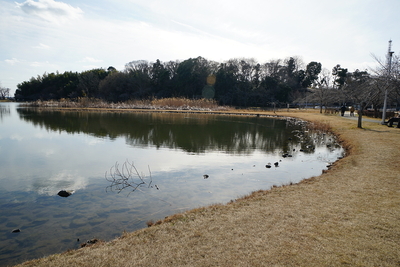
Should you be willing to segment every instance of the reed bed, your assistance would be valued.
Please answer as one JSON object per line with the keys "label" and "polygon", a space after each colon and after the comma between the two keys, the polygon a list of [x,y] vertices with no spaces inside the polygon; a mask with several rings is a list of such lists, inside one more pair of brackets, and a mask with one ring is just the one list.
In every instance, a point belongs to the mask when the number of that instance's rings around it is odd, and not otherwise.
{"label": "reed bed", "polygon": [[138,109],[161,110],[187,110],[210,111],[226,110],[230,108],[224,107],[218,105],[217,101],[213,100],[205,99],[170,98],[137,100],[133,100],[122,102],[111,103],[95,98],[89,98],[83,97],[72,100],[68,99],[52,100],[45,101],[41,100],[25,103],[24,106],[37,107],[64,108],[92,108],[115,109]]}

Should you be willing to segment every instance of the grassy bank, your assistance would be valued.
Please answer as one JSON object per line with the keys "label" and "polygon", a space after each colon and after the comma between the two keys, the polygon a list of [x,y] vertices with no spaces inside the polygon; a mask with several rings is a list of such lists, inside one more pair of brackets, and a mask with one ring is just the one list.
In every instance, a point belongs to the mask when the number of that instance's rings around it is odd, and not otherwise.
{"label": "grassy bank", "polygon": [[131,233],[125,233],[118,239],[105,243],[99,243],[79,249],[24,263],[18,266],[343,266],[400,266],[400,153],[399,144],[400,130],[369,122],[363,122],[364,129],[358,129],[355,121],[338,116],[300,111],[296,112],[279,112],[278,115],[296,117],[315,122],[331,129],[343,142],[348,151],[347,156],[333,165],[331,169],[321,175],[290,186],[275,187],[267,191],[259,191],[225,205],[214,205],[189,211],[160,220],[154,226]]}

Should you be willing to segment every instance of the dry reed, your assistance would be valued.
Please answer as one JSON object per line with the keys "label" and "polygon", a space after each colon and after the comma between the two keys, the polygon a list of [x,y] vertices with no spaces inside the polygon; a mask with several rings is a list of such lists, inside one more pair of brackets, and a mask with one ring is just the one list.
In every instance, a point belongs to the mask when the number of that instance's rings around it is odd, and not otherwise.
{"label": "dry reed", "polygon": [[133,100],[122,102],[111,103],[99,99],[93,98],[82,97],[73,100],[67,99],[61,99],[58,101],[53,100],[45,101],[39,100],[23,104],[32,107],[68,108],[92,108],[115,109],[121,110],[124,109],[143,109],[156,110],[154,109],[173,110],[225,110],[228,108],[219,106],[217,101],[214,100],[204,99],[170,98],[140,100]]}

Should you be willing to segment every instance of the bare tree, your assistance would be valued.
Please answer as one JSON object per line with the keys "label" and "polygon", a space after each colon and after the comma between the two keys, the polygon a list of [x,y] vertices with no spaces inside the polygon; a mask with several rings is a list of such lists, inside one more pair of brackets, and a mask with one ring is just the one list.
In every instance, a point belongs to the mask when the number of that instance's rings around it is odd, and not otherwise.
{"label": "bare tree", "polygon": [[323,107],[325,107],[325,111],[326,113],[327,106],[332,104],[336,102],[340,102],[344,99],[342,90],[335,88],[333,82],[333,77],[328,69],[324,68],[318,76],[318,78],[313,82],[313,86],[307,89],[307,93],[306,97],[302,97],[295,100],[295,102],[302,103],[315,103],[319,104],[320,113],[322,113]]}
{"label": "bare tree", "polygon": [[376,61],[378,63],[378,67],[374,70],[373,70],[380,79],[386,81],[383,83],[385,87],[383,91],[384,91],[384,97],[382,117],[382,124],[385,124],[386,114],[386,110],[387,106],[388,98],[395,90],[396,86],[395,86],[398,81],[398,71],[396,74],[396,70],[398,70],[398,61],[399,59],[396,55],[392,61],[394,52],[390,50],[392,41],[390,39],[389,43],[389,47],[388,52],[386,56],[386,61],[385,63],[376,56],[372,54],[372,56]]}
{"label": "bare tree", "polygon": [[319,73],[318,79],[315,80],[314,85],[315,90],[314,90],[316,98],[317,98],[319,103],[320,103],[320,113],[322,113],[323,106],[325,106],[325,110],[326,108],[329,97],[329,90],[333,90],[331,87],[331,83],[332,77],[330,74],[329,70],[325,69],[324,68],[320,74]]}
{"label": "bare tree", "polygon": [[135,97],[141,97],[146,96],[146,92],[147,94],[151,89],[151,74],[152,64],[145,60],[138,60],[136,61],[132,61],[126,64],[125,67],[125,72],[129,74],[129,76],[133,79],[131,79],[133,86],[133,90],[131,89],[132,93],[135,94]]}
{"label": "bare tree", "polygon": [[393,57],[392,64],[392,72],[391,70],[392,75],[391,84],[393,89],[391,94],[390,95],[395,101],[399,106],[400,102],[400,57],[396,55]]}
{"label": "bare tree", "polygon": [[358,105],[358,122],[357,127],[362,129],[362,119],[363,113],[366,107],[370,105],[376,98],[380,97],[381,92],[378,90],[376,90],[379,80],[371,77],[366,71],[361,71],[357,70],[349,76],[345,85],[342,89],[348,99],[350,99]]}
{"label": "bare tree", "polygon": [[279,73],[282,68],[281,64],[282,64],[281,60],[279,59],[277,60],[271,60],[268,62],[264,64],[263,63],[263,68],[266,75],[273,77],[278,77],[279,75]]}
{"label": "bare tree", "polygon": [[147,75],[151,75],[150,74],[151,63],[145,60],[135,60],[137,61],[132,61],[126,64],[125,67],[126,71],[129,72],[139,72]]}
{"label": "bare tree", "polygon": [[376,71],[377,72],[381,74],[382,79],[386,79],[386,84],[388,92],[388,97],[389,103],[392,102],[392,104],[396,103],[397,107],[398,106],[400,98],[400,57],[396,55],[393,55],[392,60],[391,58],[390,70],[388,70],[388,66],[386,69],[382,67],[381,63],[380,65],[380,69],[379,66]]}
{"label": "bare tree", "polygon": [[5,99],[9,97],[10,88],[9,90],[9,88],[5,88],[0,85],[0,99]]}

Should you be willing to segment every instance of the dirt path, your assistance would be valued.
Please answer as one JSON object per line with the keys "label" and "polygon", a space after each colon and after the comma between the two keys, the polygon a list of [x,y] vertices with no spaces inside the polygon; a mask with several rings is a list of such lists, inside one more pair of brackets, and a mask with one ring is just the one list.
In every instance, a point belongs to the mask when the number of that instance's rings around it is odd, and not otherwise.
{"label": "dirt path", "polygon": [[127,233],[115,241],[103,243],[25,263],[19,266],[400,266],[400,130],[371,122],[363,122],[364,129],[356,129],[356,122],[341,117],[302,112],[292,113],[283,112],[278,115],[293,116],[312,121],[329,124],[334,132],[344,141],[344,145],[349,148],[349,155],[335,164],[328,172],[295,185],[276,187],[266,191],[260,191],[226,205],[215,205],[190,211],[172,216],[154,226],[131,233]]}

